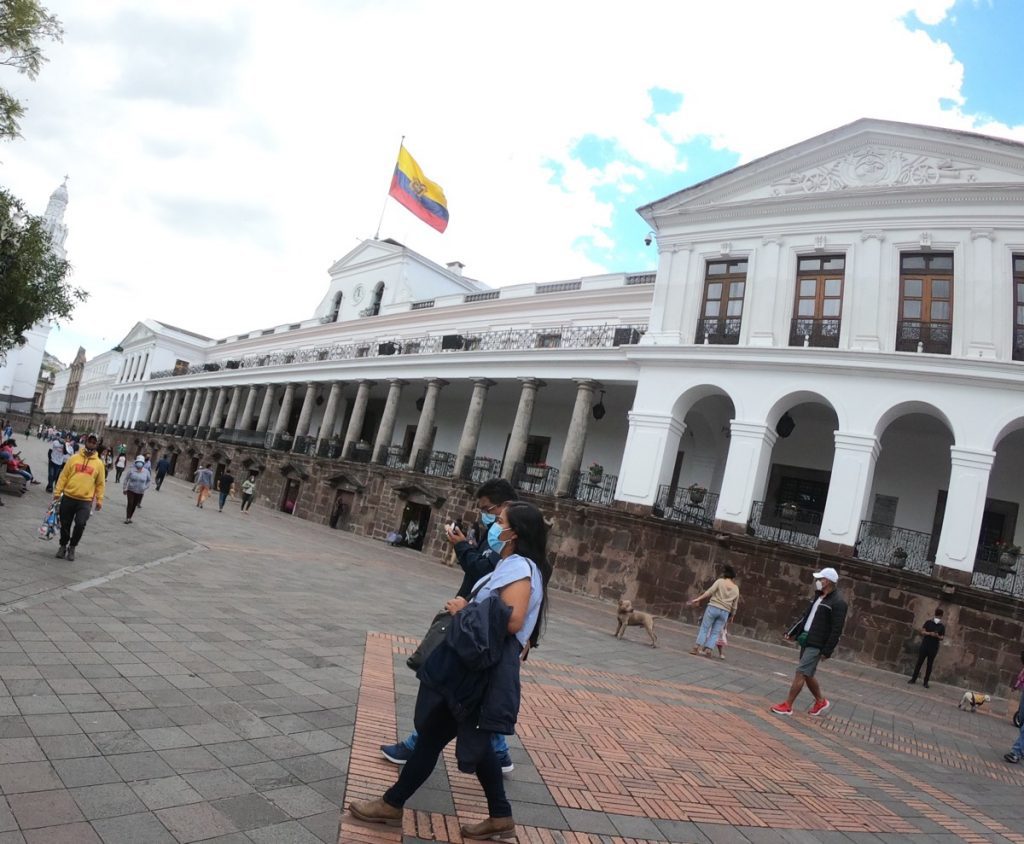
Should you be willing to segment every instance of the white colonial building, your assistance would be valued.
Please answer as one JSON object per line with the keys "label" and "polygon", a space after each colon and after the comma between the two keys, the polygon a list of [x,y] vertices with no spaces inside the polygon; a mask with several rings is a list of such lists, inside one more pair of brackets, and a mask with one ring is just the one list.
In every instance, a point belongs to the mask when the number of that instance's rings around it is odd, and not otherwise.
{"label": "white colonial building", "polygon": [[[157,445],[191,442],[193,455],[226,447],[338,462],[375,462],[428,475],[479,478],[499,472],[530,492],[578,499],[848,555],[926,574],[935,565],[987,587],[1002,583],[1019,594],[1014,546],[1024,541],[1019,477],[1024,470],[1024,407],[1021,397],[1024,345],[1024,146],[989,136],[865,119],[747,164],[639,209],[657,237],[657,274],[619,274],[494,289],[464,277],[460,263],[442,267],[391,241],[366,241],[331,267],[329,288],[311,319],[214,340],[151,322],[140,323],[124,341],[124,369],[112,388],[110,424],[140,430]],[[304,473],[289,463],[281,507],[295,510]]]}

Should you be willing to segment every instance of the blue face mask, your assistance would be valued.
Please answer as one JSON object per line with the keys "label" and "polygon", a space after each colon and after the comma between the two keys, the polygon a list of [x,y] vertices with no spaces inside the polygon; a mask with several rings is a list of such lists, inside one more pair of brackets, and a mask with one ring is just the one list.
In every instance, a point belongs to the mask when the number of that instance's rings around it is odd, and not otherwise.
{"label": "blue face mask", "polygon": [[499,539],[500,535],[504,530],[499,524],[495,523],[489,527],[487,537],[488,545],[495,553],[500,554],[507,542]]}
{"label": "blue face mask", "polygon": [[488,513],[481,513],[480,519],[481,523],[485,526],[489,526],[495,523],[496,519],[496,515]]}

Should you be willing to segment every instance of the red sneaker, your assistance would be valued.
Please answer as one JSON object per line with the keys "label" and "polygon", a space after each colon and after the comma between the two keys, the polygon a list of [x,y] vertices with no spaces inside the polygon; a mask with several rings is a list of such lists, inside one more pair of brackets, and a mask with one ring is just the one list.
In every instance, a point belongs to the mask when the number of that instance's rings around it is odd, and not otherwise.
{"label": "red sneaker", "polygon": [[790,716],[793,714],[793,710],[790,704],[785,702],[775,705],[770,708],[770,711],[776,714]]}
{"label": "red sneaker", "polygon": [[824,699],[815,702],[808,711],[808,714],[812,716],[819,716],[829,709],[831,705],[829,700]]}

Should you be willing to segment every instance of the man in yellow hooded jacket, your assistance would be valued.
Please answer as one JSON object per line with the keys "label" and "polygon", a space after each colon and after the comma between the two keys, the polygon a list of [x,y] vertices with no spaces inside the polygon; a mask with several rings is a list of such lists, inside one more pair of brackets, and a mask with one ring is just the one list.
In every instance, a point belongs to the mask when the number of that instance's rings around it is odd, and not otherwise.
{"label": "man in yellow hooded jacket", "polygon": [[82,537],[94,503],[97,511],[101,510],[104,495],[106,470],[102,459],[97,455],[98,439],[95,434],[88,434],[81,450],[67,459],[54,488],[54,499],[60,498],[59,516],[61,524],[59,549],[55,557],[74,561],[76,548]]}

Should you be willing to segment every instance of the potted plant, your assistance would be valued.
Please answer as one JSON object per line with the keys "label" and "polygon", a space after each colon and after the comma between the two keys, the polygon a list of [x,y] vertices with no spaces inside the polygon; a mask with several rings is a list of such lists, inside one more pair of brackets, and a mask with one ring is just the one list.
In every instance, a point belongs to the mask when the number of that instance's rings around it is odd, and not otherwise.
{"label": "potted plant", "polygon": [[687,488],[690,502],[694,505],[700,505],[704,500],[708,489],[697,483],[693,483]]}
{"label": "potted plant", "polygon": [[599,483],[602,479],[604,470],[603,466],[595,461],[591,463],[588,470],[590,483],[595,484]]}
{"label": "potted plant", "polygon": [[902,569],[906,565],[906,561],[908,557],[908,552],[901,546],[897,546],[893,552],[893,568]]}
{"label": "potted plant", "polygon": [[527,475],[538,478],[543,477],[548,467],[547,463],[542,461],[537,463],[526,466],[525,471]]}
{"label": "potted plant", "polygon": [[799,511],[798,505],[794,502],[785,502],[780,505],[780,514],[782,518],[791,521],[796,519]]}
{"label": "potted plant", "polygon": [[1002,540],[993,543],[998,555],[997,563],[1001,573],[1013,573],[1016,569],[1021,549],[1019,546],[1014,545]]}

